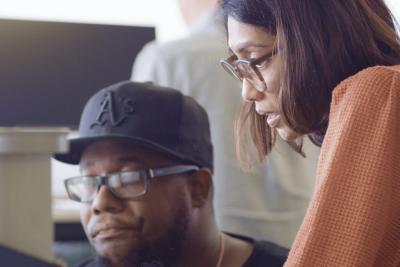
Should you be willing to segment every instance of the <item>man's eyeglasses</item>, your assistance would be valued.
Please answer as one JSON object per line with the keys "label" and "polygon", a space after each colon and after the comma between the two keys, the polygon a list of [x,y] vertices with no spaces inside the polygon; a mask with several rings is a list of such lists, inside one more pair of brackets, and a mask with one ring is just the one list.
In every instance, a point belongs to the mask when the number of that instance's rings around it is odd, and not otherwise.
{"label": "man's eyeglasses", "polygon": [[199,167],[194,165],[177,165],[156,169],[143,169],[130,171],[110,173],[110,174],[103,176],[90,176],[86,175],[67,179],[64,182],[66,190],[70,199],[78,202],[89,203],[93,201],[97,195],[100,188],[103,185],[107,186],[111,193],[117,198],[127,200],[131,200],[143,195],[147,192],[149,180],[156,177],[181,174],[199,170]]}
{"label": "man's eyeglasses", "polygon": [[257,66],[265,61],[270,60],[273,55],[276,52],[272,52],[267,54],[256,59],[250,60],[239,60],[236,55],[232,55],[226,59],[221,59],[220,63],[225,70],[235,78],[242,82],[244,79],[248,80],[258,91],[262,92],[266,90],[267,86],[264,79]]}

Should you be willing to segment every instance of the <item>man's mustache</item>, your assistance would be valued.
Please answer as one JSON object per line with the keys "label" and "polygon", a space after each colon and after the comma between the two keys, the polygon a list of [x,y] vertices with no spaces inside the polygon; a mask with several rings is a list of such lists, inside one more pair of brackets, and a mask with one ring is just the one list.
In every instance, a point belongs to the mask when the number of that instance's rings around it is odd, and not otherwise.
{"label": "man's mustache", "polygon": [[119,229],[128,229],[136,231],[140,231],[142,229],[143,225],[143,218],[139,219],[138,220],[134,222],[130,221],[125,221],[111,216],[109,217],[99,217],[92,220],[91,219],[87,226],[88,234],[91,238],[92,238],[96,237],[100,232],[106,230],[114,228]]}

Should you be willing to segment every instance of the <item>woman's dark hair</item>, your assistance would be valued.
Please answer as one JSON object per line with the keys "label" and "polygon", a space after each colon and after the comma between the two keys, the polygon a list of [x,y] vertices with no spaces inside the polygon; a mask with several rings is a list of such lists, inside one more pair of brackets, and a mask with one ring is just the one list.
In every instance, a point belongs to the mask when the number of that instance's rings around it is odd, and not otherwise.
{"label": "woman's dark hair", "polygon": [[[332,91],[341,81],[367,67],[378,65],[395,65],[400,63],[400,46],[399,37],[396,32],[396,24],[393,16],[383,0],[220,0],[220,6],[224,15],[225,26],[229,17],[244,23],[262,27],[269,33],[276,35],[279,54],[282,59],[281,75],[282,79],[279,100],[279,104],[283,120],[295,131],[308,136],[316,145],[321,145],[328,125],[328,118]],[[242,155],[247,132],[249,133],[260,160],[264,160],[266,155],[270,153],[275,141],[275,132],[267,125],[265,116],[258,115],[255,111],[254,104],[246,103],[243,108],[236,123],[237,153],[239,158],[243,159]],[[301,153],[301,143],[288,143],[297,151]]]}

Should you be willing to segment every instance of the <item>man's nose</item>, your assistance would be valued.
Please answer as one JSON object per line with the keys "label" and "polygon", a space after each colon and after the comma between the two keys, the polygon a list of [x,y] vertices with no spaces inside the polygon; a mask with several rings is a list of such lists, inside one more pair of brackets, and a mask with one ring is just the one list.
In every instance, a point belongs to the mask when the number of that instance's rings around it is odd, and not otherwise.
{"label": "man's nose", "polygon": [[101,185],[97,194],[92,203],[92,207],[94,214],[98,214],[102,212],[110,212],[114,213],[118,212],[122,210],[124,206],[124,200],[120,199],[113,195],[109,188],[105,185]]}
{"label": "man's nose", "polygon": [[247,102],[253,102],[259,100],[261,100],[264,96],[264,94],[256,89],[247,79],[243,79],[242,86],[242,99]]}

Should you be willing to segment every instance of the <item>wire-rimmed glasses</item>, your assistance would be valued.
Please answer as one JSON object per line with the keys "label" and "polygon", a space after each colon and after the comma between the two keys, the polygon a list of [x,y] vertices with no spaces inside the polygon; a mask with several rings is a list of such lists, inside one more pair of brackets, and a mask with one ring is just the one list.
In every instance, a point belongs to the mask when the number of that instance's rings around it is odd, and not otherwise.
{"label": "wire-rimmed glasses", "polygon": [[274,51],[264,55],[258,58],[250,60],[239,60],[236,55],[232,55],[226,59],[221,59],[220,62],[221,66],[230,74],[235,78],[242,82],[244,78],[249,81],[258,91],[262,92],[266,90],[267,86],[264,79],[257,66],[263,62],[263,61],[270,60],[274,54]]}

